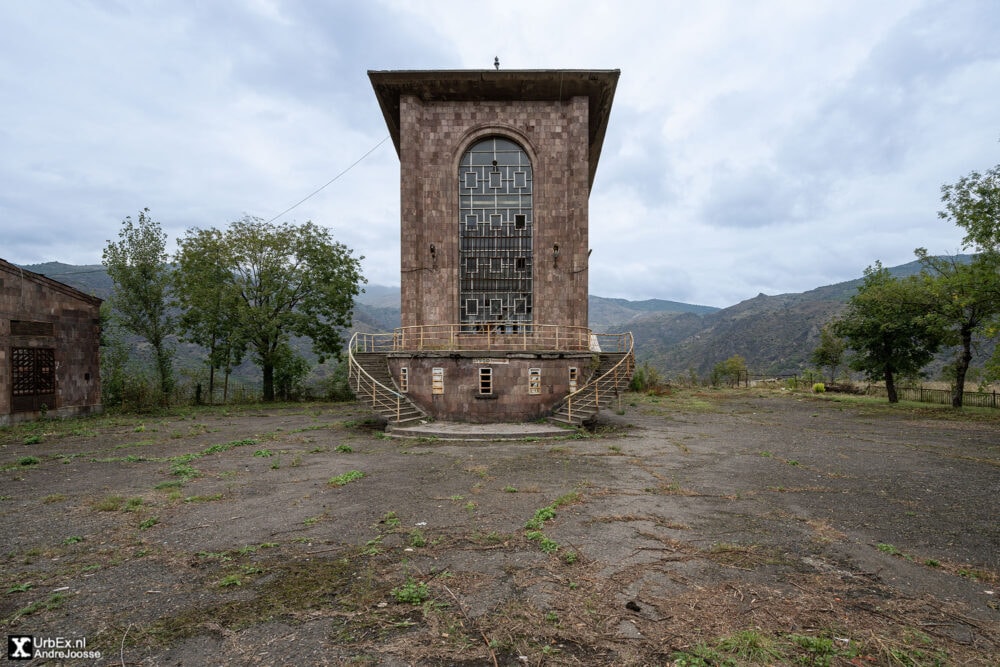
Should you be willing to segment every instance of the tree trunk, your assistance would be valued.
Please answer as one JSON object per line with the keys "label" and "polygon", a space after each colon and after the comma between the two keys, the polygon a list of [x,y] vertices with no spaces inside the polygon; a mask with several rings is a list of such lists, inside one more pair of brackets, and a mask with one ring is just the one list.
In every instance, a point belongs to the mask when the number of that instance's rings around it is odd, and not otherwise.
{"label": "tree trunk", "polygon": [[265,363],[262,368],[263,372],[263,402],[272,402],[275,400],[274,391],[274,365],[271,363]]}
{"label": "tree trunk", "polygon": [[894,381],[893,371],[889,369],[884,370],[884,375],[889,403],[897,403],[899,399]]}
{"label": "tree trunk", "polygon": [[154,349],[162,401],[164,406],[168,406],[173,385],[172,364],[170,351],[161,342],[154,345]]}
{"label": "tree trunk", "polygon": [[210,368],[209,381],[209,399],[208,403],[211,405],[214,404],[214,384],[215,370],[216,346],[214,340],[209,352],[209,364]]}
{"label": "tree trunk", "polygon": [[971,347],[972,331],[970,327],[962,327],[961,332],[961,341],[962,345],[960,354],[956,360],[955,369],[955,384],[952,394],[952,408],[961,408],[963,405],[965,380],[972,357]]}
{"label": "tree trunk", "polygon": [[213,405],[214,403],[214,387],[215,367],[210,365],[209,388],[209,399],[208,404]]}

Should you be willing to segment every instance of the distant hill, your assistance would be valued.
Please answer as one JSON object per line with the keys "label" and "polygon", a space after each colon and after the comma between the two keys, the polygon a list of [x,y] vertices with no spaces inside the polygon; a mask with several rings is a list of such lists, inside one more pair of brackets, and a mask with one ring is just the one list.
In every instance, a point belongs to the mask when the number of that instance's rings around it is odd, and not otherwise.
{"label": "distant hill", "polygon": [[[817,345],[821,328],[838,314],[864,281],[860,278],[803,292],[770,296],[762,294],[724,309],[657,299],[634,301],[590,295],[589,300],[590,327],[599,332],[631,331],[635,336],[637,361],[650,363],[668,377],[686,376],[691,370],[703,377],[709,374],[715,364],[737,354],[744,357],[752,374],[796,374],[811,366],[808,358]],[[352,331],[376,332],[389,331],[400,325],[400,296],[398,286],[366,285],[356,301]],[[102,265],[78,266],[52,262],[25,267],[102,298],[110,296],[112,284]],[[915,261],[888,269],[892,275],[902,277],[919,273],[921,264]]]}
{"label": "distant hill", "polygon": [[113,282],[108,275],[103,265],[72,265],[54,262],[32,265],[25,265],[23,268],[43,275],[71,286],[93,296],[107,300],[113,288]]}
{"label": "distant hill", "polygon": [[589,326],[596,331],[620,331],[623,325],[651,314],[679,313],[690,313],[701,315],[719,311],[717,307],[695,305],[666,300],[654,299],[639,301],[633,301],[617,298],[606,298],[590,295],[589,300]]}
{"label": "distant hill", "polygon": [[[808,359],[818,344],[821,328],[838,315],[863,283],[863,277],[853,280],[821,287],[805,292],[770,296],[762,294],[724,309],[702,314],[652,313],[608,326],[608,331],[627,329],[635,336],[637,361],[649,363],[668,377],[686,376],[692,370],[702,377],[709,375],[714,365],[736,354],[743,356],[751,373],[765,375],[796,374],[813,366]],[[915,261],[887,269],[893,276],[902,277],[919,274],[921,264]]]}

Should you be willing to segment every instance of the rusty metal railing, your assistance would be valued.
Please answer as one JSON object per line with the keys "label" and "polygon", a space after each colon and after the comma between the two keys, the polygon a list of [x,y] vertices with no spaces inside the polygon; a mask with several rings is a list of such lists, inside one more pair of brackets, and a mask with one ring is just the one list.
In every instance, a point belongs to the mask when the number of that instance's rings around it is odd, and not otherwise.
{"label": "rusty metal railing", "polygon": [[[624,355],[609,369],[605,371],[582,387],[566,396],[563,402],[567,411],[567,420],[574,421],[574,402],[578,414],[585,413],[584,420],[600,410],[602,392],[612,392],[618,396],[622,386],[630,381],[634,370],[633,338],[631,333],[624,333],[622,341],[627,344]],[[612,350],[603,350],[609,352]]]}
{"label": "rusty metal railing", "polygon": [[585,327],[557,325],[510,323],[492,323],[481,325],[459,324],[423,325],[397,328],[392,333],[356,333],[351,342],[351,351],[358,352],[452,351],[481,352],[485,351],[510,352],[532,350],[574,352],[623,352],[632,348],[631,335],[595,333]]}

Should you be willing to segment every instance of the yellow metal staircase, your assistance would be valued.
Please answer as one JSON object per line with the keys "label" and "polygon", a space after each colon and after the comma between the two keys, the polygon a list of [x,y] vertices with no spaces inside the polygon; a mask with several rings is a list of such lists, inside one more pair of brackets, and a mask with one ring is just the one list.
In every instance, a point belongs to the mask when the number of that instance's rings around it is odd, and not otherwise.
{"label": "yellow metal staircase", "polygon": [[357,352],[353,343],[349,349],[349,376],[350,384],[360,402],[367,404],[373,411],[384,417],[393,425],[411,424],[428,419],[427,414],[396,388],[395,382],[390,374],[385,352]]}
{"label": "yellow metal staircase", "polygon": [[624,392],[631,380],[635,364],[631,341],[626,352],[599,353],[599,363],[589,382],[578,390],[568,395],[554,411],[549,420],[563,424],[579,425],[595,418],[601,410],[606,408]]}

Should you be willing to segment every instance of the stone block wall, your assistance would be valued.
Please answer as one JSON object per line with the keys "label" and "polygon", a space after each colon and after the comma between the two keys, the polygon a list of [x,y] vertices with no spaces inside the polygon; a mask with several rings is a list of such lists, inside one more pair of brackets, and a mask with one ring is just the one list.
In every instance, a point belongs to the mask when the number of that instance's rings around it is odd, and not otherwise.
{"label": "stone block wall", "polygon": [[54,405],[45,400],[45,414],[62,417],[99,412],[101,408],[100,366],[99,357],[100,325],[99,313],[101,300],[45,277],[19,268],[0,259],[0,425],[33,418],[40,415],[40,404],[21,397],[16,402],[12,394],[12,350],[19,348],[52,349],[54,356],[55,370]]}
{"label": "stone block wall", "polygon": [[[459,322],[459,264],[458,164],[464,152],[476,141],[491,136],[503,136],[521,145],[532,160],[534,184],[533,295],[533,321],[538,324],[557,324],[586,327],[588,323],[588,203],[589,191],[588,98],[575,97],[562,101],[454,101],[424,102],[412,95],[400,97],[401,232],[401,313],[403,326]],[[558,244],[559,258],[553,258],[553,247]]]}
{"label": "stone block wall", "polygon": [[[595,365],[590,353],[523,353],[501,353],[486,357],[470,353],[449,353],[391,354],[388,359],[390,371],[399,387],[402,368],[407,368],[407,395],[436,419],[479,423],[490,423],[500,421],[531,421],[547,417],[570,391],[570,368],[576,368],[577,387],[582,387],[589,379]],[[492,392],[482,393],[480,385],[480,371],[483,367],[492,370]],[[435,393],[433,379],[435,367],[443,370],[443,382],[440,393]],[[530,391],[530,369],[538,369],[538,394]]]}

